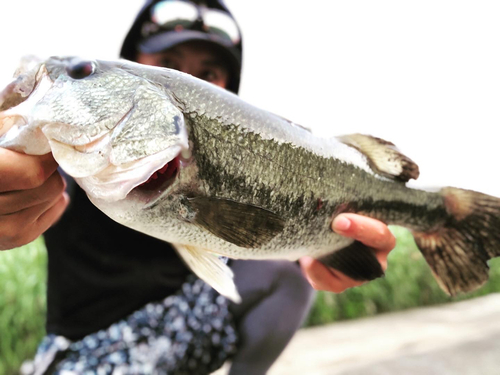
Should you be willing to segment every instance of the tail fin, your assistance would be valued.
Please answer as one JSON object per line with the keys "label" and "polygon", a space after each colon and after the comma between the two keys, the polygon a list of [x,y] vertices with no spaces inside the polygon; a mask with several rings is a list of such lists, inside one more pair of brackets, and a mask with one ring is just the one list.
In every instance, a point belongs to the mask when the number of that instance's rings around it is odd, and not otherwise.
{"label": "tail fin", "polygon": [[467,292],[477,289],[487,281],[489,268],[487,262],[490,259],[500,255],[500,199],[477,192],[453,188],[445,188],[440,191],[444,198],[445,207],[449,215],[447,222],[441,227],[431,232],[413,232],[416,243],[433,272],[440,285],[448,294],[453,295],[462,292]]}

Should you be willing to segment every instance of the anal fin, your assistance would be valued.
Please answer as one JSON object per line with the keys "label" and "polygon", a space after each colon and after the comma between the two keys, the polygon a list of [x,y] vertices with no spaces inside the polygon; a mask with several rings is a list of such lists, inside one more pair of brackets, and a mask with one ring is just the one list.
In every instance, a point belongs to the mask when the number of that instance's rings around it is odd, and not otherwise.
{"label": "anal fin", "polygon": [[233,279],[234,275],[232,271],[218,256],[203,249],[187,245],[174,244],[174,246],[181,257],[195,274],[222,295],[236,303],[240,303],[241,299]]}
{"label": "anal fin", "polygon": [[352,279],[359,281],[369,281],[380,277],[385,274],[372,249],[358,241],[355,241],[350,245],[318,259],[322,263],[327,266],[336,269]]}
{"label": "anal fin", "polygon": [[360,134],[350,134],[336,138],[341,142],[356,149],[366,156],[372,169],[377,173],[383,176],[396,180],[406,182],[412,179],[417,179],[419,175],[419,170],[418,165],[409,158],[400,152],[393,143],[372,136]]}

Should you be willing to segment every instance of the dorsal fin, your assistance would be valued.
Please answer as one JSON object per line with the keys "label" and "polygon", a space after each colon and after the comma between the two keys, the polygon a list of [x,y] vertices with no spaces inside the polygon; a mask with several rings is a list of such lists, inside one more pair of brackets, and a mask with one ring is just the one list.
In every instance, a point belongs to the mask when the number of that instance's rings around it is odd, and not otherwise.
{"label": "dorsal fin", "polygon": [[396,180],[406,182],[412,179],[417,179],[419,175],[419,170],[418,165],[409,158],[400,152],[393,143],[372,136],[360,134],[352,134],[343,136],[336,138],[341,142],[347,145],[355,148],[367,157],[371,167],[377,174]]}

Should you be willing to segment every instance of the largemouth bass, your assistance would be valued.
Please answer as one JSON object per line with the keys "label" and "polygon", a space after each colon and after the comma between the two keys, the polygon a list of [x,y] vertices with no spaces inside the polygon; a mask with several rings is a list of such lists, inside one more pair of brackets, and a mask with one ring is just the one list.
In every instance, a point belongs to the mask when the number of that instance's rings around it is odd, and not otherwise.
{"label": "largemouth bass", "polygon": [[411,229],[417,244],[443,289],[451,295],[476,289],[488,279],[488,260],[500,254],[500,200],[482,193],[447,187],[436,193],[404,187],[406,181],[419,175],[418,165],[397,150],[393,144],[374,137],[357,134],[327,140],[318,138],[305,128],[246,103],[233,94],[181,72],[122,61],[100,61],[53,57],[44,61],[24,59],[13,80],[0,94],[0,146],[28,154],[39,155],[52,152],[59,165],[85,190],[90,200],[109,217],[126,226],[171,243],[194,272],[221,293],[235,301],[240,299],[232,279],[232,273],[219,256],[243,259],[295,259],[309,255],[357,280],[371,280],[384,274],[371,249],[360,243],[334,233],[330,228],[331,220],[342,212],[353,212]]}

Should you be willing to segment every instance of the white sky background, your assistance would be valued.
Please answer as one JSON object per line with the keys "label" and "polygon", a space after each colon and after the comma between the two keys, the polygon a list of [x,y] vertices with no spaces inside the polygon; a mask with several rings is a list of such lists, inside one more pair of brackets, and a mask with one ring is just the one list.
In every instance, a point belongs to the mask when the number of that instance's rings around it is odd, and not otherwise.
{"label": "white sky background", "polygon": [[[500,107],[500,7],[499,1],[448,0],[395,1],[259,0],[225,0],[243,28],[245,47],[244,68],[241,97],[255,105],[312,128],[316,134],[327,137],[354,132],[369,133],[391,141],[420,165],[421,176],[415,186],[432,187],[449,185],[473,189],[500,196],[498,178]],[[110,59],[116,58],[124,36],[143,0],[89,0],[82,2],[63,0],[1,0],[0,5],[0,30],[1,40],[0,83],[5,83],[12,73],[20,56],[25,54],[50,55],[74,55]]]}

